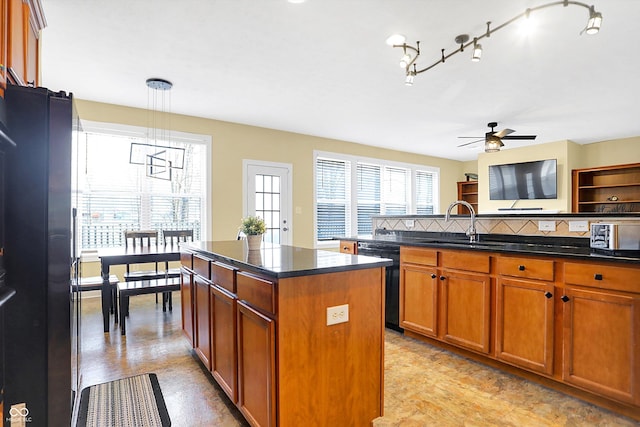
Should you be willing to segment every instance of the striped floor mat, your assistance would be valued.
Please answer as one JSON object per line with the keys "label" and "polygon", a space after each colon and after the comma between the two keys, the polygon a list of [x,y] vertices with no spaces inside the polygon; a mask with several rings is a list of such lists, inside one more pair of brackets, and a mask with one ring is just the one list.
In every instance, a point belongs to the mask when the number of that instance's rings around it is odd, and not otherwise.
{"label": "striped floor mat", "polygon": [[156,374],[143,374],[88,387],[82,390],[77,425],[79,427],[169,427],[171,423],[157,378]]}

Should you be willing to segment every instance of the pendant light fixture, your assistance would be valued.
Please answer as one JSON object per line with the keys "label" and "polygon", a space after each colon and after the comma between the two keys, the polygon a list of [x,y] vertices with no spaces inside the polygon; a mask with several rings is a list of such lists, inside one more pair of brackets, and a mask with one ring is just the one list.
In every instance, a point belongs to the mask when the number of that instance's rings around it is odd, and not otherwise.
{"label": "pendant light fixture", "polygon": [[585,32],[589,35],[597,34],[600,29],[602,21],[602,14],[596,11],[593,5],[589,5],[577,1],[561,0],[526,9],[524,12],[493,28],[491,26],[491,21],[486,23],[487,27],[486,32],[475,37],[469,42],[470,37],[466,34],[462,34],[455,37],[455,43],[460,46],[449,54],[445,53],[445,49],[441,49],[441,58],[432,64],[424,68],[418,69],[416,65],[417,60],[421,53],[419,40],[414,47],[406,43],[406,37],[399,34],[395,34],[387,38],[386,43],[395,48],[402,48],[403,52],[400,65],[405,71],[406,78],[405,83],[408,85],[412,85],[416,75],[427,71],[444,62],[455,54],[463,52],[466,47],[473,46],[473,50],[471,60],[478,63],[482,57],[483,49],[482,45],[478,41],[484,38],[488,38],[495,32],[522,18],[529,18],[531,13],[549,7],[562,5],[564,8],[571,5],[586,8],[589,12],[589,16],[586,27],[581,32],[581,34]]}
{"label": "pendant light fixture", "polygon": [[173,176],[173,169],[183,169],[185,149],[170,145],[170,133],[168,123],[170,115],[170,90],[173,86],[170,81],[159,78],[150,78],[145,81],[148,88],[147,108],[149,116],[146,143],[131,143],[129,164],[144,165],[147,177],[166,180],[171,180]]}

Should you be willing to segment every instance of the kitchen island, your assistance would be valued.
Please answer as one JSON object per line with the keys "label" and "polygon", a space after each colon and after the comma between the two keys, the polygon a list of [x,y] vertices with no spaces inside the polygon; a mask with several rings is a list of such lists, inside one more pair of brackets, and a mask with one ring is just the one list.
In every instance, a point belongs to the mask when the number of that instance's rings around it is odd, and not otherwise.
{"label": "kitchen island", "polygon": [[252,426],[368,425],[383,413],[384,329],[384,268],[392,262],[384,259],[287,246],[264,244],[260,251],[248,251],[244,241],[191,242],[181,248],[181,286],[183,330],[203,364]]}

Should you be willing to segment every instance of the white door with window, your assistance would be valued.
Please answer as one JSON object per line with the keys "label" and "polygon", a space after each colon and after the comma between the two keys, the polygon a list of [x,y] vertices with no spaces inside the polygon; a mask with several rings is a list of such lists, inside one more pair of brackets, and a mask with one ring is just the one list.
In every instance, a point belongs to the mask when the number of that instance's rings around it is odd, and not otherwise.
{"label": "white door with window", "polygon": [[292,165],[278,163],[243,160],[244,180],[244,214],[258,216],[266,220],[267,230],[264,237],[264,241],[279,244],[290,245],[292,241],[291,214],[292,201],[291,196],[292,178]]}

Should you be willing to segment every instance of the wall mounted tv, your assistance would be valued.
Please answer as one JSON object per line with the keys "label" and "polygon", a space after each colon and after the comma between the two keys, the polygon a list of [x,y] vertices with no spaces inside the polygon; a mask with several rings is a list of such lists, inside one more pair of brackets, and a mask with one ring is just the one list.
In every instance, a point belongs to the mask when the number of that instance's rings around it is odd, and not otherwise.
{"label": "wall mounted tv", "polygon": [[557,159],[555,159],[496,165],[489,165],[489,186],[490,200],[513,200],[536,199],[557,199]]}

